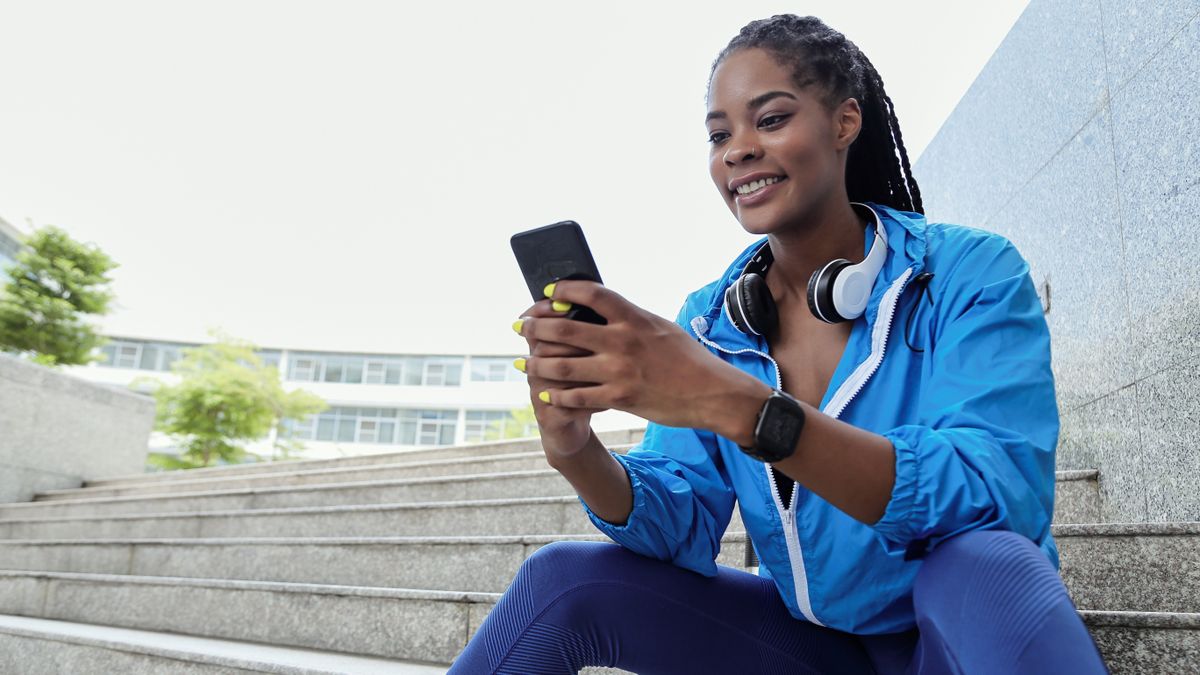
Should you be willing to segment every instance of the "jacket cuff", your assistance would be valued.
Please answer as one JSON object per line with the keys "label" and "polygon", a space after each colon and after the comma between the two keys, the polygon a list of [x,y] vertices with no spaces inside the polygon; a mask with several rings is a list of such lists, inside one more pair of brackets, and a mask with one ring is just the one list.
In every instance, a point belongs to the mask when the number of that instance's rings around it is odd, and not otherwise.
{"label": "jacket cuff", "polygon": [[914,441],[905,437],[904,426],[881,434],[893,442],[895,457],[895,479],[891,495],[883,516],[872,527],[882,539],[885,546],[889,552],[896,552],[905,550],[913,534],[917,503],[919,472],[919,465]]}
{"label": "jacket cuff", "polygon": [[605,520],[594,513],[580,495],[578,498],[588,517],[599,530],[621,544],[622,535],[638,528],[645,509],[645,493],[643,481],[625,460],[625,456],[609,449],[610,454],[623,466],[630,480],[633,497],[633,507],[624,525],[618,525]]}

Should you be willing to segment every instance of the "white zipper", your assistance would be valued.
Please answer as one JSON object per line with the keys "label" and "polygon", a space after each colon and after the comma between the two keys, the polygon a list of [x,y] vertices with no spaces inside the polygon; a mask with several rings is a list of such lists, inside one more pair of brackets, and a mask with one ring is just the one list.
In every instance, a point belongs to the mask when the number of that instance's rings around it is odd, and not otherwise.
{"label": "white zipper", "polygon": [[[770,484],[774,503],[782,522],[793,577],[794,589],[798,606],[803,616],[812,623],[824,626],[815,616],[811,606],[808,588],[806,571],[794,521],[794,509],[799,487],[794,485],[789,506],[784,508],[777,484],[769,463],[763,462],[763,466]],[[728,354],[736,354],[751,352],[761,355],[770,361],[775,367],[777,388],[782,390],[782,376],[778,365],[770,355],[755,349],[749,348],[733,351],[725,348],[709,340],[696,328],[697,322],[707,321],[702,316],[692,319],[691,326],[693,331],[702,342]]]}
{"label": "white zipper", "polygon": [[848,404],[861,389],[878,368],[881,363],[898,299],[913,270],[911,266],[895,281],[881,299],[880,308],[886,312],[881,316],[878,312],[873,330],[871,352],[867,360],[858,366],[833,396],[823,412],[837,419]]}
{"label": "white zipper", "polygon": [[[859,392],[881,363],[897,301],[912,270],[910,266],[891,286],[881,299],[880,308],[885,314],[877,313],[872,338],[872,350],[867,360],[860,364],[834,395],[823,412],[837,419],[849,403]],[[806,570],[795,524],[795,507],[799,490],[794,484],[788,508],[783,506],[777,483],[769,463],[763,462],[772,493],[774,503],[782,521],[794,583],[794,591],[801,614],[812,623],[824,626],[816,617],[811,605]],[[750,348],[733,351],[716,344],[702,334],[708,330],[707,321],[702,315],[692,319],[690,326],[699,339],[706,344],[727,354],[756,353],[768,359],[775,367],[777,388],[782,390],[782,376],[777,363],[769,354]],[[696,328],[701,322],[705,326],[703,331]]]}

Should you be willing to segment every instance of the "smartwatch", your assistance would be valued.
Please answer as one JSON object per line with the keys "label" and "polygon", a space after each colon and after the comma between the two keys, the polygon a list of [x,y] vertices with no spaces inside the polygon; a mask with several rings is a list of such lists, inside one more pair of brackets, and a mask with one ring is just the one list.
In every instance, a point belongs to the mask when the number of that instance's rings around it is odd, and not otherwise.
{"label": "smartwatch", "polygon": [[797,400],[780,389],[774,389],[759,413],[754,432],[754,443],[752,447],[738,446],[745,454],[764,462],[777,462],[790,456],[794,453],[805,422],[805,413]]}

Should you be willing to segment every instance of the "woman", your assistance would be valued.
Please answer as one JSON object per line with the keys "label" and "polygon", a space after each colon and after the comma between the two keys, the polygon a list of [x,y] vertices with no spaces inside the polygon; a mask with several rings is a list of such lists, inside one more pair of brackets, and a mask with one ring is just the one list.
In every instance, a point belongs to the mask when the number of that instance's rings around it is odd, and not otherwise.
{"label": "woman", "polygon": [[[875,69],[856,46],[815,18],[783,15],[747,24],[714,61],[707,96],[711,177],[742,228],[762,237],[738,256],[719,279],[690,294],[674,323],[653,315],[597,283],[559,281],[513,325],[531,349],[516,365],[527,373],[547,460],[572,483],[591,522],[616,542],[556,542],[534,552],[449,672],[573,673],[584,665],[610,665],[640,673],[1106,672],[1056,572],[1057,550],[1050,534],[1058,425],[1048,330],[1025,261],[1006,238],[971,227],[927,223],[891,102]],[[613,407],[648,419],[644,442],[624,455],[607,451],[590,429],[590,415]],[[761,563],[758,575],[714,563],[735,502]],[[572,302],[587,305],[609,319],[604,327],[561,318]]]}

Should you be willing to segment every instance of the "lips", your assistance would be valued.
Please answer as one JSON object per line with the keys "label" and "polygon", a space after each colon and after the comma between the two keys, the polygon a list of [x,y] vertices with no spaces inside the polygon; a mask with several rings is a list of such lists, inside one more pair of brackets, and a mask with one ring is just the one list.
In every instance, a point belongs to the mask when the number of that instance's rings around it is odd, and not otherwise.
{"label": "lips", "polygon": [[781,189],[787,181],[787,177],[780,177],[780,180],[768,185],[748,194],[741,194],[734,191],[734,200],[737,205],[743,207],[756,205],[765,201]]}
{"label": "lips", "polygon": [[787,175],[767,172],[762,171],[758,171],[735,178],[728,184],[728,188],[731,193],[737,193],[738,189],[744,185],[760,180],[775,178],[782,179],[786,179]]}

